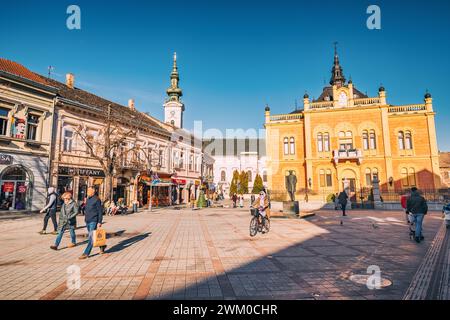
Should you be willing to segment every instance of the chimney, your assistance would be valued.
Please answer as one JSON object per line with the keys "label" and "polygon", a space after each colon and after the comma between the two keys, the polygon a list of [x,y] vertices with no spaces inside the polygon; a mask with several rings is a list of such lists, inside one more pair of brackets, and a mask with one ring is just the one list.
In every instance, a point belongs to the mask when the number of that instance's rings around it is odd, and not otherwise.
{"label": "chimney", "polygon": [[129,99],[128,102],[128,106],[131,110],[135,110],[135,106],[134,99]]}
{"label": "chimney", "polygon": [[67,75],[66,73],[66,84],[69,88],[73,89],[74,87],[74,75],[72,73],[68,73]]}

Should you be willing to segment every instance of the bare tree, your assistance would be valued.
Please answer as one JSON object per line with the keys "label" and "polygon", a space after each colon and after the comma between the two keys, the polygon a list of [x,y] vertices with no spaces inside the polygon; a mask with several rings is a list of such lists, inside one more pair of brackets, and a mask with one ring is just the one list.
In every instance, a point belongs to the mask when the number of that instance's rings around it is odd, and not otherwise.
{"label": "bare tree", "polygon": [[106,114],[101,117],[101,121],[105,124],[97,135],[87,129],[84,124],[78,125],[75,129],[75,133],[79,136],[86,146],[87,151],[91,158],[97,161],[102,168],[105,174],[105,188],[104,199],[112,201],[112,192],[113,178],[116,172],[125,168],[132,167],[138,170],[145,166],[144,162],[135,160],[140,159],[141,147],[137,142],[139,137],[139,132],[144,122],[144,116],[137,112],[128,112],[125,110],[120,110],[121,107],[114,107],[110,105],[107,106]]}

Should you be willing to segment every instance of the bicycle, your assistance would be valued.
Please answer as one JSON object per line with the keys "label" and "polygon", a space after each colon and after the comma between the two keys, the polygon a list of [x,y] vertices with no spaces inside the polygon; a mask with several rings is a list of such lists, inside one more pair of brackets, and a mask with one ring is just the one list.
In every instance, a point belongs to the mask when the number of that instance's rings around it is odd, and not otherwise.
{"label": "bicycle", "polygon": [[255,208],[251,208],[251,213],[253,217],[250,222],[250,236],[253,237],[259,232],[263,233],[268,233],[270,230],[270,221],[267,217],[263,217],[259,212],[259,210]]}

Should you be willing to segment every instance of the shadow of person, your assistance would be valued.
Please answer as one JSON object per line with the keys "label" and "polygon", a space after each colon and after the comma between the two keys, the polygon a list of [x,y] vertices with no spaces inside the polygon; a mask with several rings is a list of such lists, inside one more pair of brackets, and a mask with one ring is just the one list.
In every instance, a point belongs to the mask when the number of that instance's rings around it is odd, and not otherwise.
{"label": "shadow of person", "polygon": [[107,253],[111,253],[118,252],[129,247],[138,242],[143,240],[148,237],[152,233],[148,232],[143,234],[132,237],[124,240],[118,243],[105,251]]}

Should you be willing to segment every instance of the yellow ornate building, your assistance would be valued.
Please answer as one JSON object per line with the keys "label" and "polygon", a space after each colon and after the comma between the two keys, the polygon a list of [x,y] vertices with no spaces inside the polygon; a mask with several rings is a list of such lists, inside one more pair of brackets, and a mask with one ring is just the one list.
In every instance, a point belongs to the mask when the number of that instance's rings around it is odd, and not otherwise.
{"label": "yellow ornate building", "polygon": [[366,196],[376,176],[379,180],[382,193],[392,194],[413,186],[426,190],[434,190],[440,187],[439,155],[437,146],[432,96],[427,92],[422,104],[395,106],[388,103],[385,88],[380,86],[377,97],[369,97],[357,90],[351,80],[346,82],[336,49],[330,85],[326,86],[318,99],[311,101],[308,94],[304,94],[303,109],[286,114],[271,115],[268,105],[265,111],[266,145],[267,152],[268,184],[274,198],[288,199],[285,189],[285,177],[291,169],[297,175],[297,200],[302,200],[307,192],[309,199],[325,200],[331,194],[343,190],[344,185],[350,187],[353,201]]}

